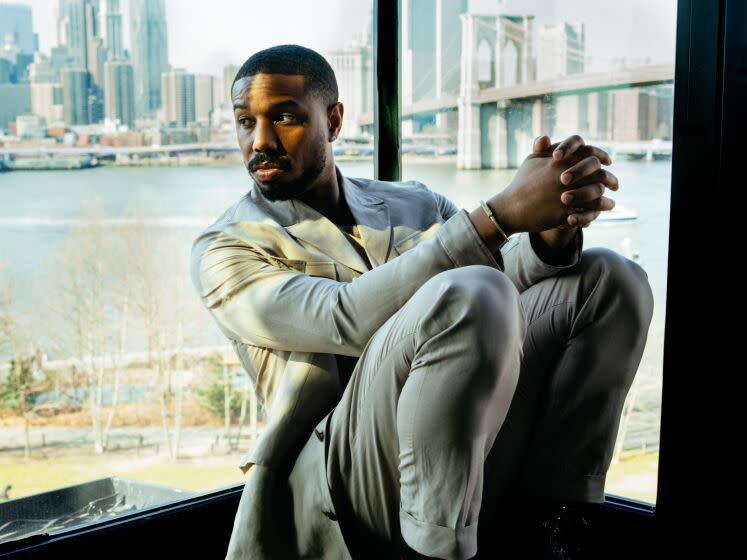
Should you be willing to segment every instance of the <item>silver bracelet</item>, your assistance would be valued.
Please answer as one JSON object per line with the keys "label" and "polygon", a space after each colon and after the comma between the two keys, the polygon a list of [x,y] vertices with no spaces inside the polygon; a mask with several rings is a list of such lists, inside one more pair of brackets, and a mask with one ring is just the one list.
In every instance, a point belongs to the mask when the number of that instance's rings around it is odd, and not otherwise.
{"label": "silver bracelet", "polygon": [[503,237],[503,241],[501,243],[501,247],[508,239],[508,237],[500,226],[491,208],[487,204],[484,200],[480,200],[480,204],[483,209],[488,217],[498,230]]}

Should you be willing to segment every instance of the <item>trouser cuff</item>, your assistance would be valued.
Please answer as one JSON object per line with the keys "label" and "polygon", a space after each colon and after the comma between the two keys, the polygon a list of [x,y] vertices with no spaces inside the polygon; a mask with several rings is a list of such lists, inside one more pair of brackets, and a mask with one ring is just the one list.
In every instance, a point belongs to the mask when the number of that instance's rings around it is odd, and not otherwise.
{"label": "trouser cuff", "polygon": [[419,521],[400,507],[399,514],[402,537],[409,547],[423,555],[440,558],[447,560],[464,560],[474,557],[477,553],[477,520],[467,527],[453,528]]}

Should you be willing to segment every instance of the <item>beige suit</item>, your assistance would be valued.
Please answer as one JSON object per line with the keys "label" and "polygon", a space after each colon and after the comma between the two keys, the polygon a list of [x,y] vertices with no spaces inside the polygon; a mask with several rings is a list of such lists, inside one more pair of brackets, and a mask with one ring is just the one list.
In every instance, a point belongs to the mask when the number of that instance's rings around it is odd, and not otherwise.
{"label": "beige suit", "polygon": [[[199,236],[192,245],[191,278],[203,302],[233,346],[253,383],[268,420],[259,441],[241,460],[240,467],[246,471],[253,463],[284,471],[303,463],[310,472],[304,489],[293,488],[308,495],[294,498],[297,505],[312,502],[330,514],[318,521],[296,511],[296,541],[301,557],[349,558],[337,526],[324,470],[324,433],[328,428],[329,414],[343,394],[345,380],[341,380],[335,355],[360,356],[372,336],[403,306],[424,283],[440,273],[465,266],[482,265],[503,271],[520,294],[541,280],[577,264],[582,253],[583,230],[578,230],[573,260],[564,266],[552,266],[542,261],[534,251],[528,232],[512,236],[495,258],[479,238],[465,210],[457,208],[450,200],[416,182],[395,183],[342,177],[338,169],[338,178],[348,205],[359,226],[365,253],[373,266],[371,270],[337,225],[300,200],[268,201],[254,184],[250,191]],[[240,507],[251,507],[243,498]]]}

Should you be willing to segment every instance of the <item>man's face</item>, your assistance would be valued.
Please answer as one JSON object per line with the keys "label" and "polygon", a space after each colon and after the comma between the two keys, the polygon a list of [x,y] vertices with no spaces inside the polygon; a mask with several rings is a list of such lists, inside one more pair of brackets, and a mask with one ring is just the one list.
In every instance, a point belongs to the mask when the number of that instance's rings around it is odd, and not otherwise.
{"label": "man's face", "polygon": [[296,197],[312,187],[327,165],[327,148],[328,140],[327,111],[321,100],[313,94],[304,92],[304,77],[300,75],[268,74],[261,73],[237,80],[232,89],[232,97],[238,141],[247,170],[266,197],[272,200],[285,199]]}

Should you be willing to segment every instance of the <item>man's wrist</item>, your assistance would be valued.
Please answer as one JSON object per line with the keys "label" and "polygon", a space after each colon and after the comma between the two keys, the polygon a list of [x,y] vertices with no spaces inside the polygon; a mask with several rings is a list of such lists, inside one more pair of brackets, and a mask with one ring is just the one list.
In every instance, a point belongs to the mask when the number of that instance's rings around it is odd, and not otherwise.
{"label": "man's wrist", "polygon": [[540,232],[530,232],[530,238],[532,246],[539,257],[545,262],[552,265],[559,266],[567,264],[571,260],[576,249],[576,245],[574,241],[577,235],[578,226],[571,228],[554,228]]}
{"label": "man's wrist", "polygon": [[481,207],[478,207],[468,214],[469,218],[473,225],[475,230],[489,251],[495,255],[500,252],[500,247],[505,241],[504,237],[500,233]]}

